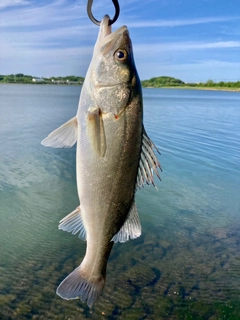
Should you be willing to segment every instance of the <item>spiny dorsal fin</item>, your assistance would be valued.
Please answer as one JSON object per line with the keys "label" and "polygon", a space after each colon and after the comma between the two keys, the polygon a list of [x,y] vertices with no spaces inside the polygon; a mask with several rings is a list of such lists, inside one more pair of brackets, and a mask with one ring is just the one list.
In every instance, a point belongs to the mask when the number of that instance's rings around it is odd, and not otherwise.
{"label": "spiny dorsal fin", "polygon": [[42,145],[55,148],[67,148],[71,147],[76,143],[77,139],[77,132],[78,124],[77,119],[78,118],[74,117],[49,134],[41,143]]}
{"label": "spiny dorsal fin", "polygon": [[83,224],[81,213],[80,206],[73,211],[61,220],[59,223],[58,229],[60,229],[64,231],[70,232],[73,234],[75,234],[79,232],[80,230],[78,237],[83,240],[86,240],[86,231]]}
{"label": "spiny dorsal fin", "polygon": [[134,239],[140,236],[141,234],[141,225],[138,214],[135,202],[134,201],[130,210],[127,218],[124,223],[122,227],[117,234],[113,237],[111,241],[123,243],[129,240],[130,239]]}
{"label": "spiny dorsal fin", "polygon": [[143,128],[142,148],[139,165],[138,174],[137,178],[136,189],[139,188],[144,187],[144,184],[152,184],[156,187],[154,181],[153,173],[154,171],[157,176],[161,181],[159,170],[162,171],[161,165],[160,164],[154,152],[154,149],[160,154],[159,150],[157,148],[148,136],[144,128],[143,126]]}

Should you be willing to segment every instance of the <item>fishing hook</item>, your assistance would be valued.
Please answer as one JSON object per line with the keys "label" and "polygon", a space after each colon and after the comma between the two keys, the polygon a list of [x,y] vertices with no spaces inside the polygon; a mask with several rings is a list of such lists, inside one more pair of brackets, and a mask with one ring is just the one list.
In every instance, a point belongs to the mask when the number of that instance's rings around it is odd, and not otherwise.
{"label": "fishing hook", "polygon": [[[93,0],[88,0],[87,7],[87,13],[89,17],[92,22],[99,26],[101,22],[94,18],[93,14],[92,13],[92,8]],[[115,14],[112,20],[110,19],[108,24],[111,25],[117,20],[120,12],[120,8],[119,5],[118,0],[112,0],[113,3],[115,8]]]}

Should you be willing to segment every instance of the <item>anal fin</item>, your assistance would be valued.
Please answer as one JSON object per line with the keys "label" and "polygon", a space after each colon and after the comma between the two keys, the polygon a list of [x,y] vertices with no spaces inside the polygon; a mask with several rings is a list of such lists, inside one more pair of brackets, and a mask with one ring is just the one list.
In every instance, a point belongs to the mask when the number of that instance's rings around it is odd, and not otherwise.
{"label": "anal fin", "polygon": [[83,224],[81,213],[80,206],[73,211],[61,220],[59,223],[58,229],[60,229],[64,231],[70,232],[73,234],[79,233],[78,237],[83,240],[86,240],[86,231]]}
{"label": "anal fin", "polygon": [[123,225],[117,234],[113,237],[111,241],[123,243],[129,240],[129,239],[133,239],[138,238],[141,234],[141,225],[138,214],[137,209],[135,202],[133,202],[132,206],[129,212],[128,216]]}

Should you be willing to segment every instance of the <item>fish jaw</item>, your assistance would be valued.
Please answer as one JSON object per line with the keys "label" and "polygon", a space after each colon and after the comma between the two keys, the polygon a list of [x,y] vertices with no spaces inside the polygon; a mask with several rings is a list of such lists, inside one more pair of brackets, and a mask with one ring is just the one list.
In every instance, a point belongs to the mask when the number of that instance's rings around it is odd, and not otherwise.
{"label": "fish jaw", "polygon": [[[86,90],[92,98],[92,102],[90,102],[90,106],[100,108],[102,113],[105,114],[111,113],[112,115],[116,115],[120,114],[129,102],[131,98],[131,93],[135,82],[140,82],[137,73],[133,57],[133,53],[131,41],[128,30],[126,26],[121,27],[115,31],[111,33],[111,26],[108,26],[109,17],[105,16],[101,23],[98,39],[95,45],[92,59],[84,82],[84,86]],[[124,59],[118,58],[118,52],[125,55]]]}
{"label": "fish jaw", "polygon": [[[97,88],[102,87],[111,87],[117,85],[121,85],[125,83],[131,82],[132,69],[135,69],[133,58],[132,44],[127,27],[123,26],[114,32],[110,34],[100,38],[99,42],[96,43],[91,64],[91,80],[93,87]],[[116,54],[119,49],[126,54],[126,60],[119,60]]]}
{"label": "fish jaw", "polygon": [[127,26],[123,26],[113,32],[112,31],[112,26],[108,24],[110,19],[111,18],[107,15],[105,15],[102,20],[101,22],[97,40],[95,45],[94,47],[94,51],[93,56],[101,54],[101,50],[102,52],[115,38],[120,37],[118,36],[122,34],[127,30]]}

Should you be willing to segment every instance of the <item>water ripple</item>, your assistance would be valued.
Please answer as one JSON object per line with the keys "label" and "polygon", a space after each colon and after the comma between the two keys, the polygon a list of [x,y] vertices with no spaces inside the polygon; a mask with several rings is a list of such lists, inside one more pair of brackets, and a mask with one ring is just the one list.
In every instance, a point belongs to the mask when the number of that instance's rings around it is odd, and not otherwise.
{"label": "water ripple", "polygon": [[158,190],[148,187],[137,193],[136,200],[142,225],[142,237],[122,245],[114,245],[108,266],[106,287],[103,294],[92,311],[79,301],[65,301],[56,296],[55,291],[59,282],[80,263],[85,251],[85,244],[76,237],[57,229],[58,221],[79,205],[76,186],[75,149],[63,150],[43,148],[39,143],[47,134],[75,114],[79,95],[80,87],[62,86],[35,86],[1,85],[0,123],[2,143],[0,169],[0,314],[1,319],[85,319],[157,319],[162,318],[179,319],[188,312],[193,319],[197,315],[203,318],[222,315],[221,308],[233,309],[240,314],[239,305],[240,265],[239,254],[240,162],[240,96],[236,93],[149,89],[144,89],[144,124],[149,135],[161,152],[159,159],[163,167],[162,182],[156,181]]}

